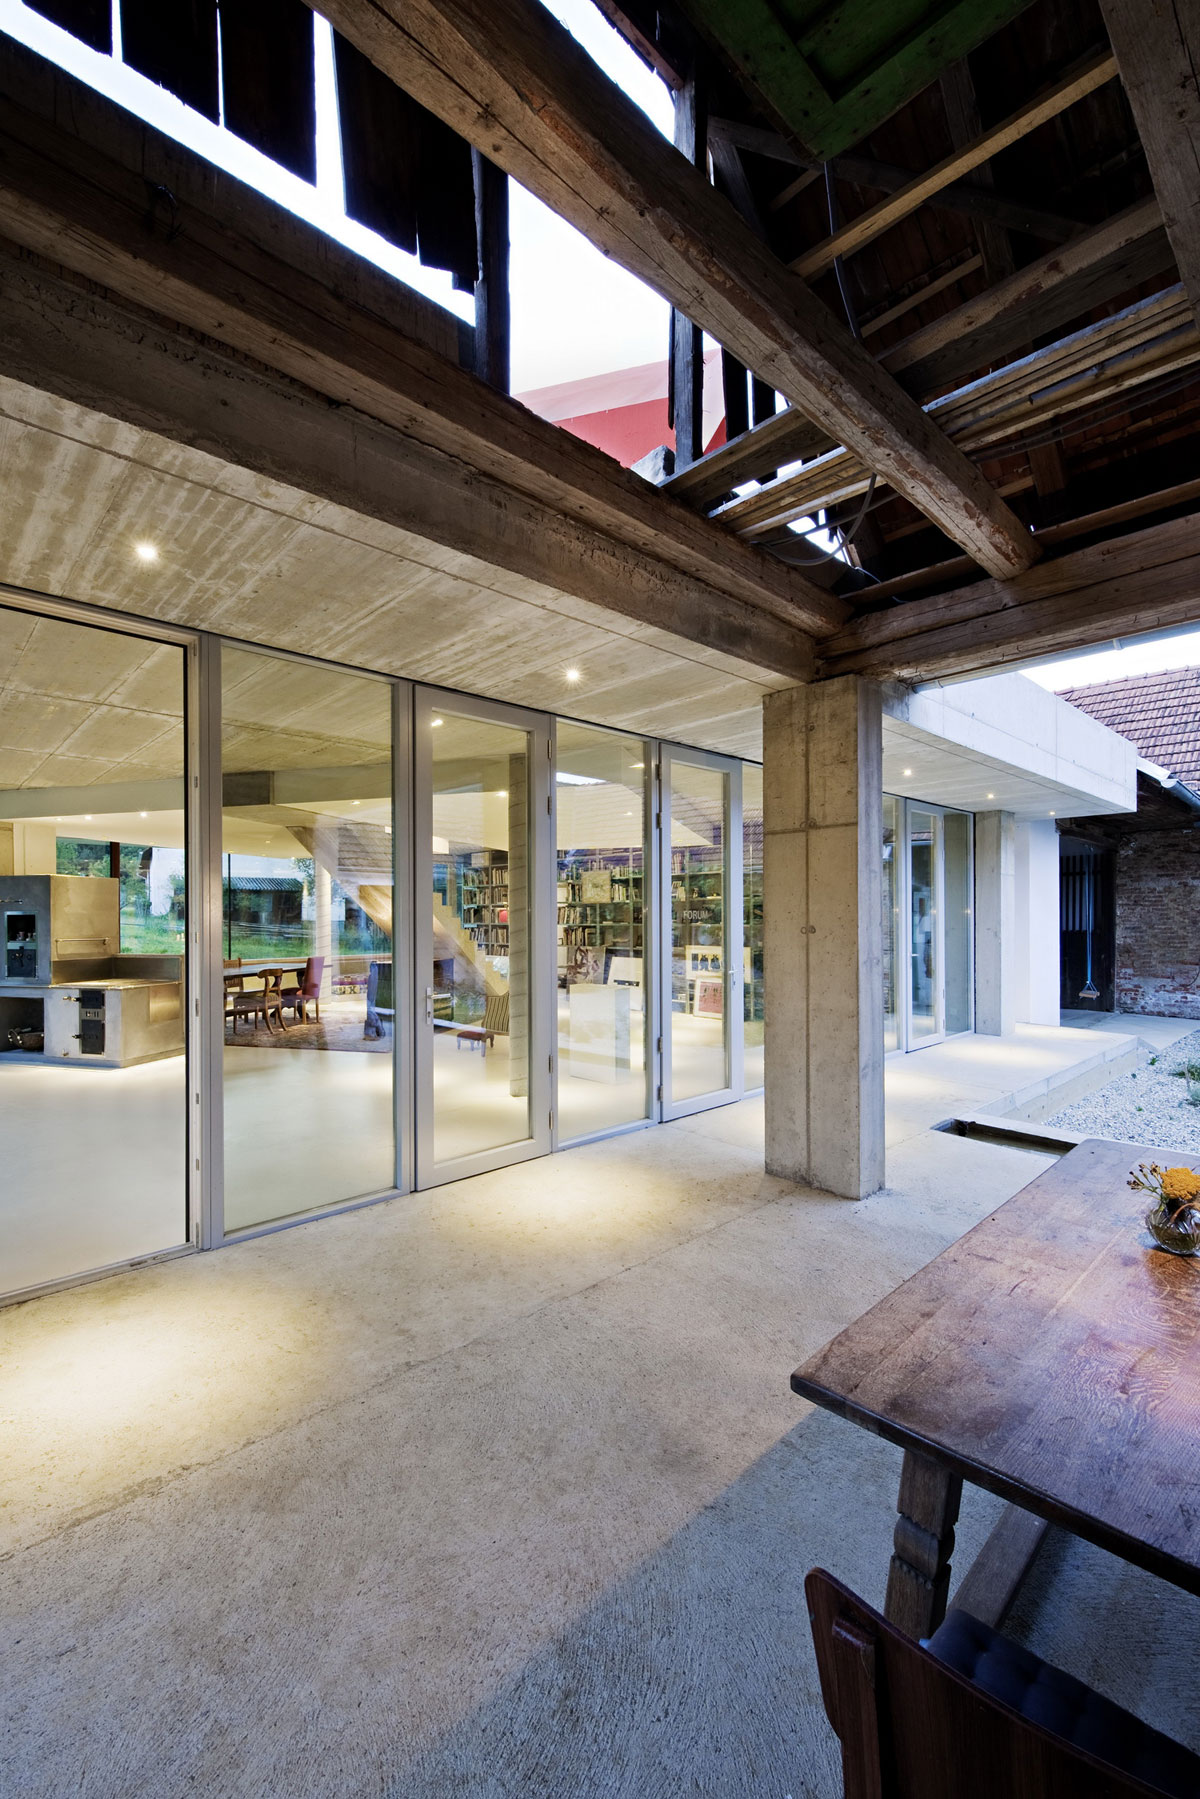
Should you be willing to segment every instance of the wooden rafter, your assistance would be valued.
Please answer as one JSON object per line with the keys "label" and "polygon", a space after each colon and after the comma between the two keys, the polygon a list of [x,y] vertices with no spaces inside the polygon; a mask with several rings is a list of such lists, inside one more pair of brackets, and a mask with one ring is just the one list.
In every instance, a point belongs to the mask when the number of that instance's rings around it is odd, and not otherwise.
{"label": "wooden rafter", "polygon": [[320,10],[379,67],[613,257],[656,289],[807,415],[848,446],[982,564],[997,573],[1029,565],[1033,539],[991,487],[803,285],[794,279],[698,171],[666,144],[638,108],[615,87],[537,0],[328,0]]}
{"label": "wooden rafter", "polygon": [[908,216],[939,192],[1112,79],[1117,73],[1116,58],[1107,50],[1092,56],[1040,96],[1027,103],[969,144],[957,149],[905,187],[859,215],[840,230],[791,261],[792,268],[810,280],[832,267],[835,259],[857,251]]}
{"label": "wooden rafter", "polygon": [[[630,553],[631,570],[642,555],[651,586],[663,577],[693,597],[696,614],[717,594],[736,603],[737,615],[772,617],[795,631],[832,628],[846,613],[844,604],[682,509],[593,447],[543,421],[404,329],[405,317],[430,318],[456,338],[458,323],[324,239],[322,235],[33,55],[12,45],[0,65],[0,233],[147,309],[226,344],[324,397],[325,404],[352,409],[449,461],[459,472],[465,514],[475,481],[524,495],[588,532],[603,533]],[[147,212],[147,194],[169,190],[173,210]],[[586,575],[561,565],[558,586]]]}
{"label": "wooden rafter", "polygon": [[882,612],[860,617],[822,646],[821,675],[860,673],[874,678],[913,681],[980,672],[1034,656],[1075,650],[1106,638],[1185,624],[1200,620],[1200,520],[1193,514],[1047,560],[1009,580],[986,580],[936,596],[908,601]]}
{"label": "wooden rafter", "polygon": [[[881,361],[896,374],[914,397],[923,400],[1041,335],[1172,267],[1172,259],[1156,201],[1147,199],[1027,267],[881,353]],[[779,464],[815,456],[832,447],[830,439],[799,413],[782,413],[759,430],[719,447],[666,486],[700,508]]]}
{"label": "wooden rafter", "polygon": [[[930,409],[955,442],[976,453],[1012,439],[1200,361],[1200,334],[1181,286],[1176,286],[1034,353],[934,402]],[[739,533],[761,539],[790,523],[864,491],[870,474],[850,452],[840,449],[725,506],[715,516]]]}
{"label": "wooden rafter", "polygon": [[1168,236],[1191,303],[1200,322],[1200,12],[1195,5],[1172,0],[1101,0],[1101,8],[1145,152]]}
{"label": "wooden rafter", "polygon": [[[997,191],[979,182],[959,182],[943,187],[927,203],[941,209],[989,221],[1055,242],[1065,242],[1083,229],[1079,221]],[[769,210],[778,210],[820,177],[825,165],[797,150],[776,132],[716,116],[709,121],[710,137],[806,171],[771,200]],[[829,161],[837,179],[892,194],[908,186],[916,177],[912,169],[856,153],[846,153]]]}

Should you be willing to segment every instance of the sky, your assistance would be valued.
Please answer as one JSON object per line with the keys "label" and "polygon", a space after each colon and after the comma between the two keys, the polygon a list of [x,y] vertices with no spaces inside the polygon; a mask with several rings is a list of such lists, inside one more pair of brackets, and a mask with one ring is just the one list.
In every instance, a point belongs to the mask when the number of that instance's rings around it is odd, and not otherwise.
{"label": "sky", "polygon": [[[563,381],[664,360],[667,353],[668,303],[610,259],[513,181],[511,186],[512,391],[517,394]],[[473,315],[471,297],[453,291],[450,276],[428,268],[345,216],[337,135],[331,33],[326,21],[317,17],[318,174],[315,190],[115,59],[98,55],[30,10],[21,0],[0,0],[0,28],[246,181],[467,320]],[[666,87],[623,41],[590,0],[544,0],[548,8],[664,134],[672,132],[672,104]],[[1051,689],[1200,663],[1200,629],[1135,641],[1025,669],[1030,678]]]}

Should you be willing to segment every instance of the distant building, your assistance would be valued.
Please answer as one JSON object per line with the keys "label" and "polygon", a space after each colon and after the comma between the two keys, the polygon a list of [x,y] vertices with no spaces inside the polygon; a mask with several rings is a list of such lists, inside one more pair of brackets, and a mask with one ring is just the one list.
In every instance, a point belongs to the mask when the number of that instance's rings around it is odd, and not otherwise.
{"label": "distant building", "polygon": [[1061,821],[1062,1006],[1200,1019],[1200,666],[1066,689],[1059,696],[1134,743],[1139,752],[1137,813],[1125,817]]}

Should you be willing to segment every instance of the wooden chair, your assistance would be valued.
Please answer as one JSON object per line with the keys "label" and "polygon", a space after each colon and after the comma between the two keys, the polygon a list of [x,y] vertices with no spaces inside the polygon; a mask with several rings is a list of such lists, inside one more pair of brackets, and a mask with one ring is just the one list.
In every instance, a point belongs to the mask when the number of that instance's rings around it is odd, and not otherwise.
{"label": "wooden chair", "polygon": [[484,1017],[479,1025],[456,1026],[457,1048],[465,1041],[470,1049],[477,1042],[485,1060],[488,1048],[493,1046],[496,1035],[508,1035],[510,1028],[510,997],[508,992],[490,995],[486,998]]}
{"label": "wooden chair", "polygon": [[1057,1670],[964,1612],[952,1612],[926,1646],[903,1634],[821,1569],[807,1576],[805,1586],[825,1709],[842,1746],[845,1799],[1151,1799],[1152,1795],[1183,1799],[1200,1793],[1200,1759],[1075,1679]]}
{"label": "wooden chair", "polygon": [[281,987],[281,1006],[288,1007],[300,1021],[307,1022],[309,1005],[313,1008],[316,1018],[320,1020],[319,998],[325,961],[325,957],[308,957],[302,977],[294,985]]}
{"label": "wooden chair", "polygon": [[248,1018],[255,1029],[260,1013],[267,1031],[272,1031],[271,1017],[278,1017],[281,1032],[286,1028],[282,1011],[282,968],[264,969],[261,973],[262,987],[245,988],[242,976],[234,976],[238,984],[231,992],[230,977],[226,978],[225,1006],[224,1015],[227,1023],[231,1020],[235,1035],[239,1018]]}

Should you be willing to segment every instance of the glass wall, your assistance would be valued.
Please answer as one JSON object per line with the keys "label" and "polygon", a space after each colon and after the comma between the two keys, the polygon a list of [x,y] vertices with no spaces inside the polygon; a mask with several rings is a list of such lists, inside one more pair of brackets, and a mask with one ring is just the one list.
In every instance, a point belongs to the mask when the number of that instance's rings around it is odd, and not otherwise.
{"label": "glass wall", "polygon": [[945,1029],[948,1035],[971,1030],[973,1018],[973,814],[947,811],[943,815],[944,899]]}
{"label": "glass wall", "polygon": [[899,852],[901,834],[900,819],[903,802],[895,796],[884,794],[883,799],[883,840],[882,951],[885,1052],[898,1050],[901,1042],[902,1019],[897,974],[897,949],[899,933],[901,872]]}
{"label": "glass wall", "polygon": [[432,887],[423,905],[431,908],[428,960],[423,970],[424,1024],[421,1048],[420,1168],[423,1181],[441,1179],[456,1165],[531,1140],[530,1080],[531,900],[530,734],[521,727],[484,716],[457,713],[450,708],[418,711],[418,732],[425,732],[429,793],[418,792],[418,829],[431,831]]}
{"label": "glass wall", "polygon": [[884,1050],[917,1049],[952,1034],[970,1031],[973,1025],[973,815],[883,795],[883,950]]}
{"label": "glass wall", "polygon": [[395,1184],[392,766],[392,687],[385,681],[228,646],[222,653],[222,695],[225,1230],[231,1231],[388,1190]]}
{"label": "glass wall", "polygon": [[184,649],[116,631],[0,608],[0,1041],[0,1128],[4,1177],[0,1195],[0,1290],[15,1291],[183,1244],[187,1240],[186,891]]}
{"label": "glass wall", "polygon": [[557,729],[556,796],[557,837],[556,876],[558,1123],[560,1141],[577,1139],[646,1117],[648,1100],[646,1049],[648,1024],[646,967],[648,751],[641,740],[562,720]]}
{"label": "glass wall", "polygon": [[664,761],[665,798],[670,818],[670,986],[664,1097],[669,1106],[729,1090],[729,1064],[726,948],[727,936],[729,773],[718,767],[694,763],[673,752]]}
{"label": "glass wall", "polygon": [[763,772],[760,765],[747,763],[742,766],[742,812],[744,975],[743,1013],[744,1019],[744,1087],[748,1091],[762,1087],[765,1079],[764,1045],[763,873]]}

